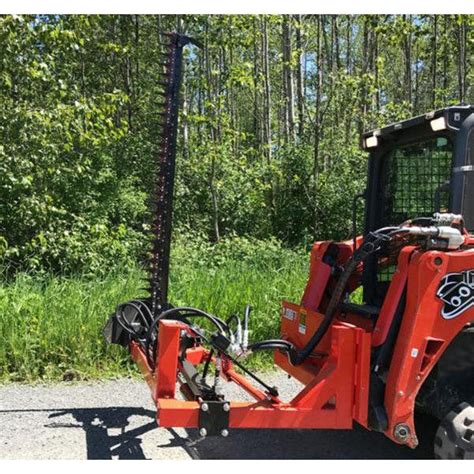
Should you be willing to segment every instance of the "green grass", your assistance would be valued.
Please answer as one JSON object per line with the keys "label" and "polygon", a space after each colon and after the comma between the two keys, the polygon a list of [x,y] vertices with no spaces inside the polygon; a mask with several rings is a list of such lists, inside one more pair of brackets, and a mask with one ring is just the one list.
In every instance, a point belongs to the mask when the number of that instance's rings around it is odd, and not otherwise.
{"label": "green grass", "polygon": [[[136,267],[112,271],[108,276],[99,279],[44,277],[38,278],[20,273],[13,282],[0,286],[0,381],[26,381],[105,378],[133,374],[136,370],[130,362],[127,351],[119,346],[109,346],[104,342],[101,330],[108,316],[118,303],[143,294],[143,272]],[[283,249],[274,243],[254,247],[252,242],[223,243],[224,247],[199,249],[191,245],[187,247],[181,242],[174,254],[171,278],[170,299],[173,304],[194,306],[224,317],[234,313],[242,313],[247,302],[253,306],[251,321],[251,340],[278,336],[280,301],[287,298],[296,301],[300,299],[308,274],[308,256]],[[255,368],[269,363],[270,358],[260,358],[249,361]]]}

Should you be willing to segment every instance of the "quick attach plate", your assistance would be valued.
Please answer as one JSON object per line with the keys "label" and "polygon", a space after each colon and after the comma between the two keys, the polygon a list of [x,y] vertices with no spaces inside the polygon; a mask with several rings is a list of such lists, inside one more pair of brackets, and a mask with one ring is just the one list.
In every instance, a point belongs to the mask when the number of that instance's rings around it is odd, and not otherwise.
{"label": "quick attach plate", "polygon": [[[224,400],[210,401],[205,400],[200,402],[199,421],[199,430],[205,429],[206,436],[211,436],[220,435],[227,436],[229,425],[229,413],[230,403]],[[208,408],[203,410],[206,406]]]}

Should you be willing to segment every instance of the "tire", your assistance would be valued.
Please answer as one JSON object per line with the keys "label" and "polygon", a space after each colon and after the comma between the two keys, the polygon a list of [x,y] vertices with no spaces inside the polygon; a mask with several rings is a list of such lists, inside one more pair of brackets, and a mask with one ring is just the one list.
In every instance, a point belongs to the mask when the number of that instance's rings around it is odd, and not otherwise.
{"label": "tire", "polygon": [[467,403],[463,402],[454,409],[442,420],[436,433],[434,444],[434,454],[436,459],[469,459],[474,460],[474,406]]}

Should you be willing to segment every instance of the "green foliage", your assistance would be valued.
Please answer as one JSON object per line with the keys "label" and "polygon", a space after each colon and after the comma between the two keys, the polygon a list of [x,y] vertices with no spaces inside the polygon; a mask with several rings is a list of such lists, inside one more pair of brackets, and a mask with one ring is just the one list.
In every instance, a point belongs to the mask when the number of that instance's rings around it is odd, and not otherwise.
{"label": "green foliage", "polygon": [[[366,161],[358,143],[360,132],[434,108],[472,99],[472,16],[387,15],[335,16],[297,15],[285,18],[278,16],[138,16],[31,15],[0,16],[0,266],[10,275],[23,271],[63,274],[105,275],[112,266],[135,263],[147,245],[143,231],[149,220],[146,201],[153,186],[154,157],[158,141],[157,115],[160,31],[182,30],[204,43],[202,50],[192,47],[185,50],[182,114],[180,122],[174,216],[176,230],[201,235],[212,241],[231,236],[252,239],[279,239],[286,246],[306,245],[315,239],[342,239],[351,233],[351,198],[365,186]],[[302,66],[302,98],[296,92],[298,64]],[[289,32],[287,57],[282,41],[285,25]],[[290,73],[293,92],[284,80]],[[294,107],[291,125],[289,103]],[[362,223],[362,205],[357,220]]]}
{"label": "green foliage", "polygon": [[133,267],[126,272],[116,273],[103,278],[90,281],[76,277],[69,279],[62,279],[50,276],[33,277],[23,273],[18,275],[14,282],[0,287],[0,332],[2,336],[2,343],[0,347],[0,381],[25,381],[96,377],[129,373],[131,369],[127,354],[118,347],[110,346],[105,343],[101,333],[104,323],[105,316],[113,311],[115,305],[136,295],[141,273]]}
{"label": "green foliage", "polygon": [[[154,186],[155,155],[159,141],[158,108],[160,31],[184,31],[202,41],[204,48],[189,47],[185,52],[175,194],[171,300],[177,304],[194,305],[223,316],[254,304],[253,327],[255,339],[274,336],[278,331],[278,306],[281,298],[299,299],[307,274],[306,256],[299,252],[315,239],[345,239],[351,234],[351,204],[353,196],[363,190],[366,180],[366,159],[359,147],[360,132],[462,101],[473,103],[473,16],[391,15],[330,16],[218,15],[155,16],[125,15],[9,15],[0,18],[0,268],[5,277],[0,290],[0,378],[8,380],[57,379],[69,370],[77,378],[131,371],[127,356],[117,348],[106,347],[99,334],[105,318],[117,303],[140,294],[141,261],[149,218],[146,202]],[[359,205],[358,224],[361,231],[362,209]]]}
{"label": "green foliage", "polygon": [[[23,273],[18,275],[12,283],[0,285],[0,331],[2,338],[0,349],[0,381],[22,381],[100,378],[131,374],[134,370],[126,350],[116,346],[107,345],[102,336],[102,329],[107,315],[113,312],[117,304],[142,294],[144,272],[134,265],[117,269],[104,277],[91,279],[82,277],[61,278],[48,275],[33,277]],[[278,333],[280,301],[285,298],[298,300],[304,287],[308,266],[308,256],[283,249],[276,241],[264,242],[253,239],[224,239],[216,247],[195,236],[179,235],[174,248],[172,259],[171,300],[176,305],[194,305],[225,318],[234,312],[242,314],[246,304],[252,304],[251,336],[254,340],[272,337]],[[253,367],[262,363],[261,357],[249,360]]]}

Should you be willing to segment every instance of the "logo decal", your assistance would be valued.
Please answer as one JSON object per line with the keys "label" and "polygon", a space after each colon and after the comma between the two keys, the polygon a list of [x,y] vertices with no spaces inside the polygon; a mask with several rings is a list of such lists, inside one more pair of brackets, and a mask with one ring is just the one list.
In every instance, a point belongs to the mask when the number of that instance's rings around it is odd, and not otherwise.
{"label": "logo decal", "polygon": [[472,306],[474,306],[474,270],[468,270],[463,272],[447,274],[441,281],[440,285],[436,294],[444,303],[444,304],[441,314],[444,319],[452,319],[458,316]]}

